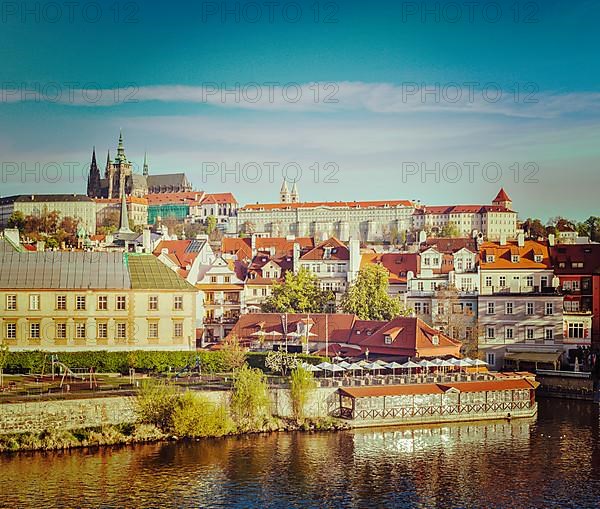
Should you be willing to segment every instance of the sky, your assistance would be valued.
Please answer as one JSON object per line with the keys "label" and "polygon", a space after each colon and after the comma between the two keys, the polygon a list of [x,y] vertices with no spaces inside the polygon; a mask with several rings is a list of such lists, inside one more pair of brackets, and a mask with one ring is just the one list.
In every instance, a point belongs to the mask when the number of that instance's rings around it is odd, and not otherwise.
{"label": "sky", "polygon": [[146,151],[151,173],[185,172],[198,190],[234,193],[240,203],[276,202],[283,177],[296,182],[303,201],[393,199],[419,200],[425,204],[487,204],[504,186],[521,218],[564,216],[578,220],[600,214],[597,197],[600,186],[600,31],[600,1],[369,1],[261,1],[169,2],[57,0],[52,2],[26,1],[0,3],[0,196],[22,193],[83,193],[93,146],[102,171],[108,149],[114,154],[121,129],[127,154],[139,172]]}

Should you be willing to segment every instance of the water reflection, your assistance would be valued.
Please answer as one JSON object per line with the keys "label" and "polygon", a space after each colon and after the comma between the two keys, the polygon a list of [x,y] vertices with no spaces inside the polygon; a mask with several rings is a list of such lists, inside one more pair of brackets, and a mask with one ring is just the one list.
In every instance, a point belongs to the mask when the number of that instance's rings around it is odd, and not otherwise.
{"label": "water reflection", "polygon": [[539,420],[521,420],[411,428],[367,429],[338,433],[260,435],[194,442],[44,454],[32,453],[0,457],[0,507],[22,508],[87,507],[119,508],[132,507],[197,508],[201,507],[268,508],[308,507],[361,508],[365,507],[432,508],[502,508],[561,507],[584,508],[597,507],[600,502],[600,460],[598,407],[587,402],[541,401]]}

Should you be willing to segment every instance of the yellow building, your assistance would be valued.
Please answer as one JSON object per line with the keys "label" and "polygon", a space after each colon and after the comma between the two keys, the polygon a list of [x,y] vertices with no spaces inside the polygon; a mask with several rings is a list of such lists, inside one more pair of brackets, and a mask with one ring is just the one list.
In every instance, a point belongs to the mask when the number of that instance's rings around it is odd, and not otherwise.
{"label": "yellow building", "polygon": [[199,291],[151,255],[124,253],[43,252],[25,253],[5,251],[0,253],[0,326],[1,336],[12,350],[40,350],[54,351],[77,350],[195,350],[196,295]]}

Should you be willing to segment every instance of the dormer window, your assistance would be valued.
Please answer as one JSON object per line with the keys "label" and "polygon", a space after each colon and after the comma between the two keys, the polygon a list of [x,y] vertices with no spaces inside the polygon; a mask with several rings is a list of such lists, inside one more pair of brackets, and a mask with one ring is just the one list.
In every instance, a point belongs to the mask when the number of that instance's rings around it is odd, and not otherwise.
{"label": "dormer window", "polygon": [[521,260],[520,259],[519,255],[512,255],[511,260],[513,263],[517,263]]}
{"label": "dormer window", "polygon": [[541,263],[543,259],[543,256],[539,254],[535,254],[537,255],[534,255],[534,261],[537,263]]}
{"label": "dormer window", "polygon": [[438,335],[434,335],[432,338],[432,344],[435,345],[439,345],[439,337]]}
{"label": "dormer window", "polygon": [[495,256],[493,255],[486,255],[486,262],[489,263],[493,263],[495,260]]}
{"label": "dormer window", "polygon": [[385,334],[384,341],[386,345],[391,345],[392,343],[392,337],[390,335],[386,335]]}

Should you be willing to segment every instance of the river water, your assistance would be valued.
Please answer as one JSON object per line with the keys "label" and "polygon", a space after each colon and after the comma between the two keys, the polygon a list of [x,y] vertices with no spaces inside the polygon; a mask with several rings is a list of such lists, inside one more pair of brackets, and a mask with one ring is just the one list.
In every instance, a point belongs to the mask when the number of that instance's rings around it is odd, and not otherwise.
{"label": "river water", "polygon": [[52,453],[24,453],[0,456],[0,508],[8,508],[274,508],[308,507],[315,508],[508,508],[600,508],[600,431],[598,406],[590,403],[558,400],[541,400],[538,419],[411,428],[376,428],[334,433],[284,433],[176,443]]}

